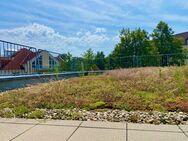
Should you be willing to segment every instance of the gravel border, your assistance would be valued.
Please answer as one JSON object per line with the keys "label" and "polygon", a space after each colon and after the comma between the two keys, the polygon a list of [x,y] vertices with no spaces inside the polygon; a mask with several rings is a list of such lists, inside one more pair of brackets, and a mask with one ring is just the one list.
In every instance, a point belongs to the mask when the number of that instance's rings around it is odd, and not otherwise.
{"label": "gravel border", "polygon": [[[36,109],[35,114],[32,112],[21,115],[19,115],[15,116],[12,111],[12,110],[7,108],[3,110],[10,113],[12,113],[12,117],[31,118],[53,119],[70,120],[90,121],[101,121],[120,122],[140,123],[151,124],[164,124],[175,125],[184,124],[188,125],[188,113],[180,112],[168,112],[164,113],[160,112],[149,112],[133,111],[129,112],[124,110],[107,110],[89,111],[77,109]],[[2,116],[0,115],[0,117],[4,117]]]}

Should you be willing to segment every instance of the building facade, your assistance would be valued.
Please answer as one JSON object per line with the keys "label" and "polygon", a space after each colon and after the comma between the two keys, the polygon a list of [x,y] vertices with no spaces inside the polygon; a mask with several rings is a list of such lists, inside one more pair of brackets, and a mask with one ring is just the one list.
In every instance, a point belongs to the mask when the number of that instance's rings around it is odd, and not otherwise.
{"label": "building facade", "polygon": [[45,72],[49,70],[52,70],[57,69],[55,68],[59,66],[59,61],[54,57],[47,51],[43,50],[44,51],[39,51],[36,55],[35,57],[30,60],[26,61],[28,62],[24,64],[24,68],[28,71],[26,72]]}
{"label": "building facade", "polygon": [[55,68],[59,66],[59,61],[47,51],[45,50],[39,50],[36,52],[34,52],[30,50],[27,48],[21,48],[20,50],[16,51],[6,51],[5,50],[4,57],[0,57],[0,68],[1,74],[6,74],[6,73],[10,74],[19,73],[31,73],[46,72],[50,70],[54,70]]}

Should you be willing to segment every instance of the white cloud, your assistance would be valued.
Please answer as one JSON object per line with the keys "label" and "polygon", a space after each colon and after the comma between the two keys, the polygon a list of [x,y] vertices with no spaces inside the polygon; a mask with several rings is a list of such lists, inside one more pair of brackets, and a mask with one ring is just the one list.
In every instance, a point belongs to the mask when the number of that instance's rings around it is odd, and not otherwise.
{"label": "white cloud", "polygon": [[184,1],[176,0],[173,1],[174,5],[175,5],[181,8],[182,9],[188,9],[188,3]]}
{"label": "white cloud", "polygon": [[165,14],[163,16],[165,20],[172,21],[184,22],[187,23],[188,21],[188,16],[178,15],[173,14],[175,15]]}
{"label": "white cloud", "polygon": [[[32,24],[24,27],[19,27],[12,29],[0,29],[0,39],[28,45],[47,50],[61,52],[59,53],[64,53],[69,51],[75,55],[79,55],[89,48],[91,48],[95,51],[101,51],[101,50],[105,51],[109,51],[109,47],[105,45],[110,41],[113,39],[105,34],[106,30],[102,28],[96,28],[96,31],[90,32],[92,31],[83,32],[79,32],[71,36],[66,36],[57,32],[52,28],[47,26],[35,23]],[[112,43],[111,48],[112,49],[114,45]]]}
{"label": "white cloud", "polygon": [[106,29],[104,28],[96,28],[95,34],[96,33],[105,33],[106,31]]}
{"label": "white cloud", "polygon": [[152,8],[158,9],[163,1],[164,0],[124,0],[123,2],[126,4],[128,4],[135,7],[140,8],[145,8],[147,6],[151,6],[147,8],[151,9]]}

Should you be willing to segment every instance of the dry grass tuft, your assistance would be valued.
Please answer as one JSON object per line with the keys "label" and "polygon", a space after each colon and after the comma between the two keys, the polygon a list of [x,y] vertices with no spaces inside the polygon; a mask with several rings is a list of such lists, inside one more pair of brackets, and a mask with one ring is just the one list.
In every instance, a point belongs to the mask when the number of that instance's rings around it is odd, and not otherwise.
{"label": "dry grass tuft", "polygon": [[145,68],[140,68],[134,69],[136,68],[129,69],[125,69],[113,70],[105,73],[105,75],[110,76],[111,76],[120,80],[130,80],[144,78],[144,79],[151,78],[158,78],[160,77],[160,73],[161,73],[165,76],[167,76],[169,74],[169,70],[173,68],[167,68],[169,67],[164,68],[156,67],[147,67]]}

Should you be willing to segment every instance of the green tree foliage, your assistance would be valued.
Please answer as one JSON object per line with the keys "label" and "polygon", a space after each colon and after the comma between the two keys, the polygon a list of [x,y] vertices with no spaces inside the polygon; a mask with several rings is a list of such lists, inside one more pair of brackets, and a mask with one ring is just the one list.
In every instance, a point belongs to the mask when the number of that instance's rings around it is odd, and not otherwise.
{"label": "green tree foliage", "polygon": [[[183,56],[181,55],[172,55],[175,54],[182,54],[183,52],[182,41],[180,39],[176,39],[174,36],[174,31],[170,28],[168,24],[162,21],[160,21],[156,28],[154,30],[152,36],[152,38],[154,45],[158,51],[161,56],[161,66],[173,65],[180,65],[178,64],[183,63]],[[167,55],[168,54],[170,55]]]}
{"label": "green tree foliage", "polygon": [[182,40],[174,37],[174,33],[172,29],[169,25],[164,22],[161,21],[154,30],[151,36],[144,30],[138,29],[132,31],[129,29],[123,29],[120,33],[120,40],[111,54],[106,58],[107,62],[106,65],[108,69],[121,68],[134,67],[155,66],[179,65],[183,64],[185,56],[182,54],[184,54]]}
{"label": "green tree foliage", "polygon": [[166,25],[166,23],[161,21],[154,30],[152,34],[152,37],[154,42],[155,48],[156,46],[160,54],[168,54],[172,52],[170,51],[173,51],[171,47],[172,47],[173,38],[174,30],[173,32],[172,28],[169,27],[167,23]]}
{"label": "green tree foliage", "polygon": [[148,62],[146,57],[139,57],[137,56],[142,56],[151,55],[151,54],[153,51],[150,41],[148,33],[144,30],[141,30],[140,28],[132,31],[129,29],[123,29],[120,34],[120,41],[116,46],[114,50],[107,60],[110,61],[110,65],[114,68],[134,67],[137,66],[147,66],[147,62]]}
{"label": "green tree foliage", "polygon": [[183,41],[180,39],[174,37],[174,31],[170,28],[168,24],[162,21],[158,23],[158,24],[151,35],[148,34],[148,32],[139,28],[134,30],[126,29],[122,29],[119,36],[120,40],[118,44],[117,44],[112,52],[106,58],[103,52],[98,52],[95,54],[92,49],[88,49],[81,57],[74,57],[69,53],[60,55],[62,59],[61,66],[63,71],[83,71],[83,67],[85,71],[98,70],[112,69],[123,68],[135,67],[154,66],[180,65],[184,63],[185,57],[183,54],[185,53],[183,49]]}
{"label": "green tree foliage", "polygon": [[84,59],[80,57],[73,57],[71,61],[71,71],[82,71],[83,67],[82,69],[82,65],[85,65],[83,64],[84,60]]}
{"label": "green tree foliage", "polygon": [[94,61],[96,65],[99,70],[105,70],[105,56],[103,52],[97,52],[96,57],[95,55],[95,60]]}
{"label": "green tree foliage", "polygon": [[60,56],[62,61],[60,63],[60,67],[62,71],[70,71],[71,70],[71,66],[72,58],[73,58],[71,54],[71,53],[68,52],[67,54],[63,54]]}
{"label": "green tree foliage", "polygon": [[89,70],[87,71],[92,70],[93,70],[94,66],[94,63],[95,55],[92,49],[88,49],[82,56],[83,56],[84,62],[85,70]]}

